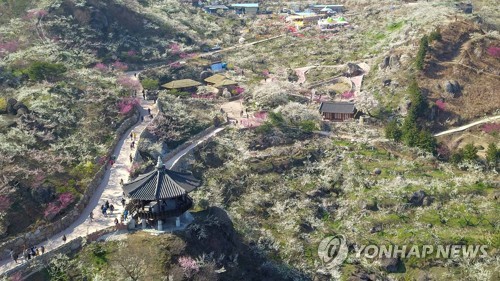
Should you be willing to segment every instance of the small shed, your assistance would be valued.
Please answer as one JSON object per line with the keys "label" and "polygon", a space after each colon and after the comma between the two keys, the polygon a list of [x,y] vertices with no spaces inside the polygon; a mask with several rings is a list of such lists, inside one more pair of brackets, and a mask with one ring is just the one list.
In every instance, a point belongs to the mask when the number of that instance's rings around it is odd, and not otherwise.
{"label": "small shed", "polygon": [[208,84],[214,87],[219,88],[235,86],[238,84],[237,82],[230,79],[229,79],[223,75],[219,74],[215,74],[215,75],[209,77],[204,80]]}
{"label": "small shed", "polygon": [[316,12],[322,12],[322,10],[329,10],[334,12],[341,13],[344,11],[344,5],[312,5],[311,4],[310,9]]}
{"label": "small shed", "polygon": [[175,80],[162,85],[163,88],[170,89],[190,89],[198,86],[202,84],[201,83],[193,80],[191,79],[182,79],[180,80]]}
{"label": "small shed", "polygon": [[211,64],[210,67],[213,73],[214,72],[221,72],[227,69],[227,64],[222,62],[215,62]]}
{"label": "small shed", "polygon": [[321,114],[324,119],[332,121],[343,121],[355,118],[357,111],[354,103],[350,102],[322,102],[319,109]]}
{"label": "small shed", "polygon": [[259,11],[259,3],[239,3],[235,4],[231,4],[231,8],[237,11],[236,12],[236,13],[241,14],[247,14],[254,15],[258,13]]}
{"label": "small shed", "polygon": [[216,14],[218,10],[219,11],[224,12],[230,9],[227,6],[223,5],[208,5],[210,6],[205,6],[204,9],[207,13],[212,14]]}

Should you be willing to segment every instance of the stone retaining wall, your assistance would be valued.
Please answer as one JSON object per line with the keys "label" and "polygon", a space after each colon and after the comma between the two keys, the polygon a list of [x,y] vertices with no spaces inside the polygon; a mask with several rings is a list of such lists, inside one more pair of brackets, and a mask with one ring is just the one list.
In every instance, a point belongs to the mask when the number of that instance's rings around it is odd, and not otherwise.
{"label": "stone retaining wall", "polygon": [[[211,126],[207,128],[200,132],[195,135],[191,136],[189,140],[173,149],[173,150],[167,152],[163,157],[163,161],[165,162],[169,160],[182,150],[186,148],[194,142],[201,138],[202,138],[212,132],[216,127],[215,126]],[[134,162],[139,162],[142,160],[139,156],[139,150],[137,149],[134,154],[133,156]],[[159,111],[150,122],[151,123],[163,110],[161,106],[161,102],[157,102],[158,109]],[[147,130],[147,126],[146,129],[142,132],[141,132],[139,140],[137,145],[140,147],[140,142],[144,139],[143,134],[145,133],[143,132]],[[227,124],[227,122],[222,124],[221,125]]]}
{"label": "stone retaining wall", "polygon": [[42,255],[37,256],[32,259],[17,266],[3,273],[2,273],[0,277],[8,277],[13,275],[19,272],[21,272],[23,280],[24,279],[37,272],[41,270],[45,267],[49,265],[51,260],[56,256],[60,254],[66,255],[70,255],[81,249],[85,245],[90,242],[97,241],[99,237],[104,235],[115,231],[115,227],[108,227],[108,228],[97,231],[85,237],[78,237]]}
{"label": "stone retaining wall", "polygon": [[163,157],[163,161],[165,162],[169,160],[175,156],[175,155],[189,146],[194,142],[199,140],[199,139],[204,137],[209,134],[214,130],[217,128],[215,126],[211,126],[193,136],[187,141],[170,151]]}
{"label": "stone retaining wall", "polygon": [[[87,205],[93,194],[100,184],[107,168],[107,163],[100,168],[91,181],[79,200],[71,211],[59,220],[37,228],[35,231],[21,234],[17,237],[4,242],[0,244],[0,259],[5,259],[10,258],[8,250],[13,249],[18,252],[20,252],[25,244],[28,245],[36,245],[41,243],[70,226],[80,215]],[[128,131],[131,127],[139,121],[140,112],[137,107],[133,115],[125,120],[116,131],[116,136],[107,154],[108,159],[112,155],[117,145],[124,133]]]}

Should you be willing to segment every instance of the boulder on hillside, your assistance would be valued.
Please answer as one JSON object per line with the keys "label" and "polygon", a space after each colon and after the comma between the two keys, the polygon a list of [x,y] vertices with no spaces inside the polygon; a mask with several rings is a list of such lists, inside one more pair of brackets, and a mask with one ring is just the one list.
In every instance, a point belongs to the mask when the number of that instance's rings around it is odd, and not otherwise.
{"label": "boulder on hillside", "polygon": [[434,200],[435,199],[431,196],[428,196],[423,190],[419,190],[419,191],[414,192],[409,199],[408,202],[411,206],[416,207],[426,206],[430,206]]}
{"label": "boulder on hillside", "polygon": [[389,58],[389,67],[392,69],[398,69],[400,66],[399,56],[397,55],[391,55]]}
{"label": "boulder on hillside", "polygon": [[358,65],[353,63],[347,63],[348,71],[347,69],[347,74],[350,76],[356,76],[360,75],[364,73],[363,69]]}
{"label": "boulder on hillside", "polygon": [[444,83],[444,88],[447,94],[453,98],[457,97],[460,93],[461,91],[461,87],[459,83],[457,81],[453,80],[449,80]]}
{"label": "boulder on hillside", "polygon": [[385,258],[380,261],[381,266],[383,270],[389,273],[402,273],[406,271],[405,268],[403,261],[399,258]]}
{"label": "boulder on hillside", "polygon": [[423,205],[423,201],[426,195],[426,194],[423,190],[419,190],[419,191],[414,192],[411,196],[409,200],[409,203],[413,206],[418,207],[416,206],[421,206]]}
{"label": "boulder on hillside", "polygon": [[380,69],[387,69],[385,68],[389,67],[390,62],[390,58],[389,56],[385,56],[383,60],[379,66]]}

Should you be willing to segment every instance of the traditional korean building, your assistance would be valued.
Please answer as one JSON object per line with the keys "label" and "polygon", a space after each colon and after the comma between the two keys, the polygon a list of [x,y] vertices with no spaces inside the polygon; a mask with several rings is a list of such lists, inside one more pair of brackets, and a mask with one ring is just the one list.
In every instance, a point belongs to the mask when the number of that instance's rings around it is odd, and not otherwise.
{"label": "traditional korean building", "polygon": [[180,227],[182,219],[188,223],[191,216],[188,211],[193,205],[193,201],[187,194],[200,186],[200,181],[195,178],[189,173],[181,173],[167,169],[159,157],[159,159],[154,171],[139,176],[135,179],[123,185],[123,189],[125,196],[131,200],[132,204],[129,204],[129,212],[136,221],[142,219],[142,227],[145,228],[149,225],[155,227],[160,231],[164,230],[163,224],[169,221],[175,221],[175,227]]}
{"label": "traditional korean building", "polygon": [[162,85],[162,87],[168,89],[173,90],[173,89],[177,90],[190,91],[195,91],[197,86],[199,86],[202,84],[199,82],[195,81],[191,79],[182,79],[180,80],[175,80],[168,83]]}
{"label": "traditional korean building", "polygon": [[355,118],[358,112],[355,107],[355,104],[351,102],[322,102],[319,109],[321,114],[325,120],[336,121],[343,121]]}
{"label": "traditional korean building", "polygon": [[219,74],[215,74],[203,80],[208,83],[207,84],[216,88],[222,89],[223,88],[227,88],[231,89],[238,85],[238,83],[230,79],[229,79],[223,75]]}

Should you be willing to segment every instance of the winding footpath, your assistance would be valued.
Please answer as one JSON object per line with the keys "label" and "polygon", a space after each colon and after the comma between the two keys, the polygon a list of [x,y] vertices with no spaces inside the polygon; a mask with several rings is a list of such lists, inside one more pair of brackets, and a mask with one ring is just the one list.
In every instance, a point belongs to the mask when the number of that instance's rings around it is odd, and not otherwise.
{"label": "winding footpath", "polygon": [[492,122],[496,120],[500,120],[500,115],[495,115],[497,116],[494,116],[486,118],[470,123],[466,125],[444,131],[434,134],[434,137],[436,137],[453,133],[466,130],[467,129],[471,127],[485,123],[487,123]]}
{"label": "winding footpath", "polygon": [[[99,186],[96,191],[92,196],[87,206],[80,215],[76,221],[71,224],[68,228],[53,236],[44,243],[37,245],[37,247],[43,245],[48,253],[65,243],[62,239],[63,235],[67,237],[67,242],[75,239],[109,227],[114,225],[114,219],[120,217],[124,210],[121,202],[123,193],[121,186],[120,180],[127,182],[129,178],[129,172],[131,165],[130,156],[135,154],[136,145],[132,149],[131,142],[138,143],[138,138],[152,120],[148,115],[148,108],[155,117],[158,113],[158,107],[151,101],[141,99],[140,104],[140,115],[145,117],[138,122],[123,135],[115,148],[113,152],[116,157],[116,161],[112,167],[107,169]],[[180,151],[168,159],[165,163],[167,168],[171,169],[186,154],[200,144],[224,129],[224,127],[213,129],[209,134],[193,141],[191,145]],[[17,264],[9,258],[0,261],[0,274],[19,265],[23,262],[22,253],[19,260],[22,262]],[[101,206],[107,201],[115,207],[115,211],[106,215],[102,214]],[[134,77],[135,72],[128,72],[127,74]],[[93,221],[90,220],[90,213],[93,212]],[[131,137],[131,133],[135,133],[136,137],[135,139]]]}

